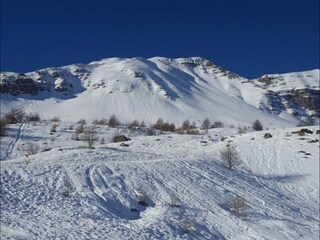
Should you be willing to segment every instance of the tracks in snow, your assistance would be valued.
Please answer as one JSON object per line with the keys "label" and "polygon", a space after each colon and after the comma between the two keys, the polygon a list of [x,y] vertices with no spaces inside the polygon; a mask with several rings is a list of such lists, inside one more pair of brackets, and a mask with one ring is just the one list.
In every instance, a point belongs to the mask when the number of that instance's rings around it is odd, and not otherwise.
{"label": "tracks in snow", "polygon": [[23,130],[25,127],[25,123],[21,123],[18,129],[17,134],[14,140],[10,142],[10,143],[7,148],[5,153],[7,161],[8,159],[13,159],[13,153],[16,148],[16,145],[17,147],[19,141],[20,141]]}

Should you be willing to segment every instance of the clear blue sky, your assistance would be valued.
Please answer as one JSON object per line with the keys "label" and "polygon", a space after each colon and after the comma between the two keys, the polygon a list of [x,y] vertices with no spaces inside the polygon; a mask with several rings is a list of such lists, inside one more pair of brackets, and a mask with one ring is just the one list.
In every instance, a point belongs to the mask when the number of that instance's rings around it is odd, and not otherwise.
{"label": "clear blue sky", "polygon": [[281,73],[319,68],[319,0],[132,0],[1,0],[1,71],[27,72],[42,68],[53,66],[60,66],[76,63],[85,63],[110,57],[133,57],[137,56],[146,58],[155,56],[176,57],[201,56],[242,76],[249,78],[254,78],[267,73]]}

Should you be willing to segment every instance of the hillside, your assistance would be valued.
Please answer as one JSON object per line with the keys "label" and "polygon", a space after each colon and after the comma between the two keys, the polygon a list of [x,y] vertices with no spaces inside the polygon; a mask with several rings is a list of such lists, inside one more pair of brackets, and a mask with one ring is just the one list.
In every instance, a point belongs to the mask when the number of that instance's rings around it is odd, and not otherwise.
{"label": "hillside", "polygon": [[[319,135],[316,127],[307,127],[313,132],[298,136],[299,127],[267,131],[273,136],[267,139],[263,137],[266,132],[249,132],[238,136],[236,128],[211,129],[207,135],[194,135],[166,134],[154,136],[145,136],[143,129],[132,130],[102,126],[97,127],[98,136],[106,138],[106,144],[95,143],[95,149],[88,149],[85,142],[71,140],[73,132],[70,128],[71,122],[60,122],[56,133],[49,134],[52,123],[48,122],[14,124],[9,126],[8,136],[1,138],[1,239],[185,239],[250,239],[254,240],[319,239]],[[228,142],[235,146],[242,161],[241,165],[234,170],[227,169],[219,156],[219,151]],[[231,198],[238,195],[244,198],[246,207],[244,216],[239,216],[230,211],[229,202]],[[126,142],[129,147],[121,147],[119,143],[108,143],[113,135],[121,132],[133,140]],[[24,154],[30,149],[31,143],[38,146],[36,153],[28,157],[28,165]],[[173,196],[176,207],[171,207]],[[143,199],[146,205],[138,204]]]}
{"label": "hillside", "polygon": [[[58,115],[66,121],[76,121],[83,117],[89,121],[99,118],[107,118],[114,114],[124,122],[135,120],[144,121],[148,124],[153,123],[160,117],[166,120],[180,125],[186,118],[199,124],[208,116],[212,121],[222,121],[226,124],[241,125],[250,125],[256,119],[260,119],[266,127],[273,128],[297,125],[301,120],[319,122],[319,111],[317,103],[317,96],[319,96],[319,70],[302,73],[310,77],[305,77],[303,81],[296,81],[296,77],[288,78],[287,90],[296,90],[295,83],[299,83],[299,89],[304,91],[303,97],[297,93],[293,99],[282,96],[277,89],[272,89],[270,84],[267,89],[261,79],[252,81],[239,76],[205,59],[197,57],[172,59],[160,57],[155,57],[150,59],[136,58],[111,58],[86,64],[76,64],[55,68],[49,68],[23,74],[5,72],[1,73],[1,113],[4,113],[13,107],[23,107],[28,112],[39,112],[42,118],[50,118]],[[307,99],[308,104],[295,100]],[[298,72],[293,76],[299,76]]]}

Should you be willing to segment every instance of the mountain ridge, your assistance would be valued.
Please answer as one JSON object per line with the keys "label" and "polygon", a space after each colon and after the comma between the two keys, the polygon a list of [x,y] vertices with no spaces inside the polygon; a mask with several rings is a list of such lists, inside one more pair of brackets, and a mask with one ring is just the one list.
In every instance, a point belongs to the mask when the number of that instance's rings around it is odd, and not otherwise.
{"label": "mountain ridge", "polygon": [[[149,59],[139,58],[108,58],[86,64],[74,64],[53,68],[47,68],[27,73],[2,72],[0,85],[1,99],[1,106],[4,112],[12,106],[24,106],[33,111],[40,111],[46,118],[53,114],[61,114],[69,120],[88,116],[105,117],[115,114],[125,121],[139,119],[151,123],[161,116],[166,120],[178,123],[186,119],[200,121],[206,117],[218,120],[224,120],[231,124],[247,124],[257,118],[262,118],[272,125],[295,124],[299,121],[306,121],[319,122],[319,73],[319,69],[297,73],[279,74],[267,74],[258,79],[250,80],[229,71],[201,57],[175,58],[154,57]],[[47,106],[51,111],[46,110]]]}

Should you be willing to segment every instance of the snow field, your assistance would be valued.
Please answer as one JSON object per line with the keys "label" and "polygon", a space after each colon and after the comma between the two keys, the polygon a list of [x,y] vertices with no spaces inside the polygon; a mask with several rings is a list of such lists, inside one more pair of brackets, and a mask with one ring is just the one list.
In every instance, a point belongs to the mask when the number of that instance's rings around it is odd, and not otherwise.
{"label": "snow field", "polygon": [[[52,123],[42,122],[35,125],[28,123],[10,125],[9,136],[1,139],[1,238],[16,239],[280,239],[317,239],[319,235],[319,142],[310,143],[307,141],[319,139],[319,135],[315,134],[317,127],[307,127],[314,132],[301,137],[292,133],[300,128],[290,128],[248,133],[240,135],[236,134],[237,129],[211,129],[208,135],[189,135],[169,134],[154,136],[143,136],[140,132],[102,127],[98,128],[98,135],[106,137],[107,142],[117,132],[125,132],[132,140],[128,142],[129,147],[121,147],[119,143],[95,144],[96,149],[87,149],[84,142],[71,140],[72,131],[67,128],[73,123],[60,123],[57,133],[49,134]],[[235,145],[241,156],[242,164],[235,170],[229,171],[219,158],[219,150],[228,142]],[[230,196],[241,195],[247,202],[246,216],[240,217],[230,212],[228,204]],[[24,156],[26,143],[31,141],[43,146],[45,141],[51,150],[29,156],[29,164],[25,165]],[[176,196],[179,207],[170,207],[170,199],[172,195]],[[185,233],[185,221],[187,217],[190,222],[190,233]],[[138,204],[144,194],[147,207]],[[271,132],[272,138],[267,139],[263,138],[265,132]],[[226,140],[220,141],[223,136],[227,136]]]}

